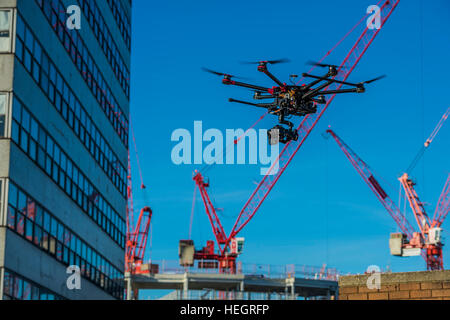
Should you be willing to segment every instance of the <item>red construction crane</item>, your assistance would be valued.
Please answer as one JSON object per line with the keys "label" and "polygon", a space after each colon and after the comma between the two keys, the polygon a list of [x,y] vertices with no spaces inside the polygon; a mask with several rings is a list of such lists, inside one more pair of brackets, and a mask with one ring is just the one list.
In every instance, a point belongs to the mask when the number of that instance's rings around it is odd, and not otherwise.
{"label": "red construction crane", "polygon": [[126,265],[126,271],[129,271],[133,273],[141,273],[141,266],[143,263],[144,255],[148,238],[149,231],[152,214],[152,210],[148,206],[141,209],[139,217],[135,227],[133,231],[127,234],[126,253],[125,261]]}
{"label": "red construction crane", "polygon": [[[152,211],[150,207],[146,206],[141,209],[135,225],[135,223],[132,190],[131,165],[130,156],[130,150],[128,150],[128,164],[127,187],[127,206],[126,223],[127,227],[126,238],[125,261],[125,272],[136,273],[150,272],[150,268],[142,269],[146,247],[147,245],[152,215]],[[134,134],[132,132],[132,137],[134,145],[141,182],[140,188],[143,190],[146,188],[143,182],[142,173],[139,162]]]}
{"label": "red construction crane", "polygon": [[[420,234],[416,234],[417,241],[423,245],[423,242],[430,241],[437,244],[427,247],[427,269],[443,269],[442,249],[441,236],[441,225],[448,211],[448,202],[446,203],[446,198],[448,200],[448,180],[445,186],[440,199],[436,208],[435,215],[431,221],[425,210],[424,204],[420,201],[418,196],[414,189],[415,182],[409,177],[412,172],[441,129],[448,118],[450,113],[450,108],[448,108],[410,165],[405,173],[399,179],[405,195],[414,214],[418,226],[420,230]],[[447,212],[445,212],[445,206],[447,206]]]}
{"label": "red construction crane", "polygon": [[[219,250],[216,254],[214,251],[214,242],[209,241],[207,246],[199,252],[195,251],[195,257],[200,258],[210,257],[211,259],[219,262],[221,271],[229,270],[231,272],[235,272],[235,260],[240,251],[238,246],[243,244],[236,238],[239,233],[250,221],[256,213],[309,135],[336,95],[332,95],[325,105],[317,105],[317,112],[304,117],[296,129],[298,134],[298,140],[287,143],[268,172],[262,179],[240,212],[234,225],[228,237],[225,233],[218,217],[206,191],[207,186],[200,172],[195,172],[194,179],[201,192],[208,216],[210,220]],[[383,0],[379,2],[381,23],[379,29],[365,26],[363,31],[348,53],[338,69],[338,74],[333,78],[345,82],[361,59],[389,18],[400,1]],[[193,240],[180,240],[180,264],[191,265],[193,261],[186,252],[193,252]],[[339,90],[343,85],[338,83],[333,83],[326,89]],[[319,61],[321,62],[341,43],[343,39]],[[344,38],[348,36],[357,26],[366,20],[367,14]],[[230,243],[236,248],[230,250]],[[206,264],[213,267],[215,264]],[[275,168],[280,168],[277,172]]]}
{"label": "red construction crane", "polygon": [[423,155],[424,153],[433,141],[434,139],[437,135],[440,130],[443,126],[445,122],[449,117],[450,113],[450,107],[449,107],[444,114],[431,134],[419,151],[414,159],[406,171],[406,173],[411,174],[411,173]]}
{"label": "red construction crane", "polygon": [[450,174],[439,200],[433,220],[428,217],[423,204],[420,200],[414,188],[414,184],[406,172],[399,179],[405,191],[408,200],[412,209],[419,231],[416,232],[406,218],[381,186],[370,167],[332,130],[327,130],[327,133],[332,136],[360,175],[383,205],[394,220],[402,232],[391,234],[390,245],[392,255],[401,256],[407,256],[422,255],[426,262],[428,270],[443,270],[442,247],[442,230],[441,226],[448,213],[450,205]]}

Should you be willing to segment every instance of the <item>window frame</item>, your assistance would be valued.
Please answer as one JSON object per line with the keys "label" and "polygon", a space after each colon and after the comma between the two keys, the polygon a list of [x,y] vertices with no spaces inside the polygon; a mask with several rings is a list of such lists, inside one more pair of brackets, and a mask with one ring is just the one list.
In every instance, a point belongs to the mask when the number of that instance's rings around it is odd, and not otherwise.
{"label": "window frame", "polygon": [[14,28],[15,24],[15,11],[14,9],[6,8],[2,8],[1,7],[0,12],[8,12],[9,14],[9,24],[8,28],[9,36],[8,35],[9,41],[8,46],[6,50],[0,50],[1,53],[13,53],[15,50],[15,46],[14,48],[15,42],[14,40],[15,36],[15,32]]}
{"label": "window frame", "polygon": [[4,109],[3,114],[0,114],[0,120],[2,116],[3,118],[3,123],[0,127],[0,139],[6,139],[10,137],[10,128],[9,130],[10,124],[9,126],[10,120],[10,111],[11,109],[10,104],[11,106],[10,100],[11,102],[10,96],[11,96],[9,92],[0,92],[0,97],[4,96],[5,101],[4,102]]}

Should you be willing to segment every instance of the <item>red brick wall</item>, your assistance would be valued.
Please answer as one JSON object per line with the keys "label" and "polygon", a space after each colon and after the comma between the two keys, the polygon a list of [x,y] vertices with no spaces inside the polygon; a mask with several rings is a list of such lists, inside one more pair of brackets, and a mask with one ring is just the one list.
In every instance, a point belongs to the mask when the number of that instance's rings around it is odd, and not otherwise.
{"label": "red brick wall", "polygon": [[381,281],[380,289],[368,289],[366,282],[369,275],[347,276],[339,277],[339,300],[450,300],[450,271],[431,271],[429,272],[393,273],[381,274]]}

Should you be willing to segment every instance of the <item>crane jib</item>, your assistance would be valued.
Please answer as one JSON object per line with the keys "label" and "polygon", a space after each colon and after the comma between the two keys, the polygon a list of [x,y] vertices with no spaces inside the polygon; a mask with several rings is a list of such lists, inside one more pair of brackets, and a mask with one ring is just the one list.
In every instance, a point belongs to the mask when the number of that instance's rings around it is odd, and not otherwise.
{"label": "crane jib", "polygon": [[381,186],[372,174],[368,179],[371,184],[373,187],[377,192],[382,199],[385,200],[388,196]]}

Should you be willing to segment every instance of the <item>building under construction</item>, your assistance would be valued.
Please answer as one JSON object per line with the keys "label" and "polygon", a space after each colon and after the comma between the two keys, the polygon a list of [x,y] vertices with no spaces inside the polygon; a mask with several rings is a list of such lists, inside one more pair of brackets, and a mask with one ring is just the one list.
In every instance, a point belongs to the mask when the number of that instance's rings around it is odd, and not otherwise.
{"label": "building under construction", "polygon": [[149,265],[141,265],[140,273],[126,273],[125,278],[127,285],[127,299],[138,299],[141,290],[173,290],[169,294],[158,298],[164,300],[211,300],[215,299],[232,300],[256,300],[265,299],[269,300],[324,299],[336,299],[338,294],[337,272],[335,269],[319,268],[292,265],[284,266],[256,265],[245,265],[238,263],[236,272],[217,272],[217,269],[209,269],[194,267],[181,267],[176,262],[162,261]]}

